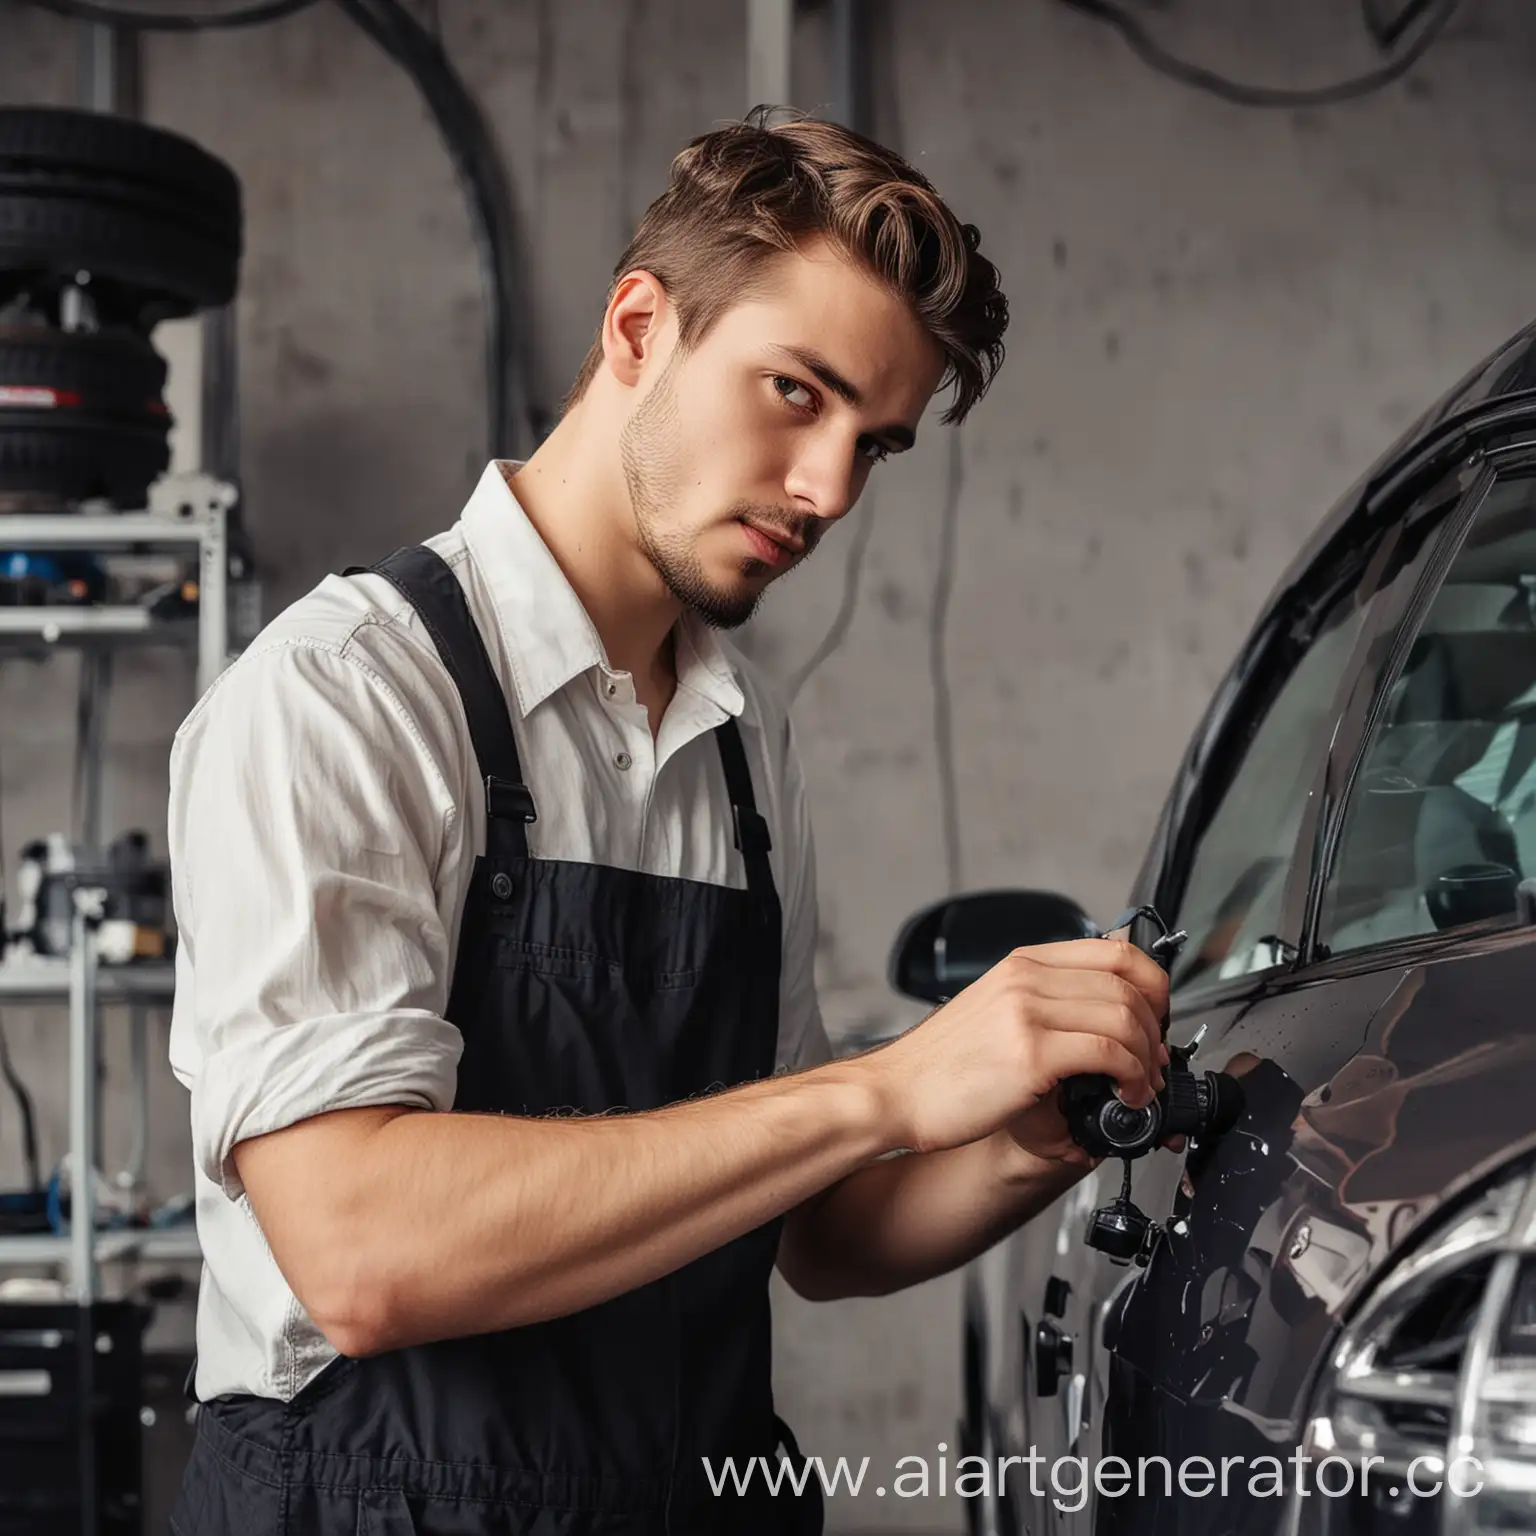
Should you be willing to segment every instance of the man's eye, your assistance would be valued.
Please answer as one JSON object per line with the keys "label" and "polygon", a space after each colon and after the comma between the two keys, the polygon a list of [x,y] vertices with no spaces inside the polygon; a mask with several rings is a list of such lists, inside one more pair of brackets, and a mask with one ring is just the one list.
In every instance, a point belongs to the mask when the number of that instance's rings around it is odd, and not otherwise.
{"label": "man's eye", "polygon": [[891,450],[881,443],[871,440],[865,445],[864,454],[872,464],[883,463],[888,457]]}
{"label": "man's eye", "polygon": [[[797,381],[786,376],[775,376],[773,382],[775,388],[787,402],[801,408],[808,408],[814,404],[814,397],[808,389]],[[802,402],[790,398],[796,392],[805,397]]]}

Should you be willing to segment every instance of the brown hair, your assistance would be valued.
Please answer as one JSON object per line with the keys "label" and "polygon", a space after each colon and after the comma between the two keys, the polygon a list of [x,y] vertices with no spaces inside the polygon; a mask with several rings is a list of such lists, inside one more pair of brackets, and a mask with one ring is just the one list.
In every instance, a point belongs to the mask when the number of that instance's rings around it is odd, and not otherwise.
{"label": "brown hair", "polygon": [[[679,344],[685,351],[698,343],[721,314],[748,293],[766,261],[811,237],[825,236],[911,304],[914,314],[947,354],[940,387],[953,383],[955,396],[942,421],[961,421],[985,393],[1003,358],[1008,309],[994,265],[979,253],[979,230],[958,220],[925,177],[895,153],[846,127],[798,114],[770,127],[766,119],[779,109],[758,106],[745,119],[693,139],[673,160],[667,188],[649,207],[615,269],[609,302],[622,275],[640,268],[655,274],[679,312]],[[562,413],[581,397],[603,360],[601,336],[592,344],[562,408]]]}

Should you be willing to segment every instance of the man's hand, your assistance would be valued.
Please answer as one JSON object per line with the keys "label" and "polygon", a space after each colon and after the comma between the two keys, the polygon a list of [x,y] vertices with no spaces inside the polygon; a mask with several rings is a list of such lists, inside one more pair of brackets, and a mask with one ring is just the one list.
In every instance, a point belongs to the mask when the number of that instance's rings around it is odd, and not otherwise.
{"label": "man's hand", "polygon": [[1140,1108],[1161,1089],[1167,1057],[1159,1025],[1168,1008],[1168,979],[1161,967],[1138,947],[1119,940],[1083,939],[1017,949],[914,1029],[865,1058],[882,1083],[904,1145],[919,1153],[960,1146],[1006,1128],[1021,1146],[1039,1156],[1092,1166],[1069,1138],[1055,1088],[1064,1078],[1083,1073],[1107,1074],[1126,1103]]}
{"label": "man's hand", "polygon": [[[1013,1125],[1032,1138],[1048,1127],[1056,1083],[1077,1072],[1106,1073],[1130,1103],[1144,1104],[1161,1081],[1158,1022],[1168,996],[1165,974],[1144,952],[1117,941],[1085,940],[1017,951],[913,1030],[878,1050],[644,1113],[574,1117],[524,1117],[358,1108],[325,1113],[237,1143],[230,1155],[281,1270],[309,1314],[342,1353],[359,1354],[517,1326],[570,1314],[646,1283],[829,1191],[824,1223],[801,1219],[789,1267],[818,1295],[915,1280],[951,1267],[1026,1218],[1055,1187],[1065,1163],[1044,1170],[1028,1157],[1000,1157],[996,1132]],[[886,1158],[900,1149],[954,1151],[941,1159]]]}
{"label": "man's hand", "polygon": [[855,1172],[790,1216],[781,1245],[780,1268],[797,1291],[811,1299],[884,1294],[947,1272],[989,1248],[1052,1202],[1096,1162],[1072,1141],[1059,1105],[1059,1082],[1078,1073],[1107,1074],[1127,1103],[1144,1106],[1161,1087],[1166,1056],[1160,1023],[1168,1007],[1168,977],[1146,953],[1120,940],[1088,939],[1015,950],[944,1007],[891,1043],[846,1061],[874,1084],[898,1144],[920,1155],[885,1159]]}
{"label": "man's hand", "polygon": [[1091,1155],[1072,1139],[1065,1118],[1060,1109],[1055,1089],[1008,1123],[1005,1132],[1018,1146],[1040,1158],[1064,1163],[1087,1170],[1095,1168],[1102,1159]]}

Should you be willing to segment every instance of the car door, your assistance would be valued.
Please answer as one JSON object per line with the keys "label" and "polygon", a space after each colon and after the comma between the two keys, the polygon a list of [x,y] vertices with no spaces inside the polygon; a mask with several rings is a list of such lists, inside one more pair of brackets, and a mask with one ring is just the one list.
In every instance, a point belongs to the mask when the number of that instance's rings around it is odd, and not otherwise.
{"label": "car door", "polygon": [[[1167,854],[1138,893],[1190,936],[1172,968],[1171,1041],[1201,1040],[1194,1067],[1231,1071],[1245,1086],[1245,1117],[1230,1135],[1179,1158],[1158,1152],[1132,1165],[1132,1199],[1167,1232],[1147,1270],[1121,1268],[1078,1243],[1075,1330],[1082,1340],[1083,1412],[1074,1449],[1091,1464],[1105,1456],[1168,1456],[1171,1464],[1239,1442],[1250,1452],[1274,1426],[1253,1420],[1244,1403],[1267,1400],[1254,1376],[1277,1365],[1253,1338],[1255,1308],[1274,1257],[1272,1228],[1286,1207],[1293,1126],[1305,1094],[1346,1061],[1402,976],[1390,963],[1321,986],[1302,965],[1318,846],[1343,773],[1355,760],[1348,732],[1390,661],[1413,596],[1427,580],[1449,524],[1487,492],[1486,475],[1466,463],[1385,507],[1273,617],[1267,656],[1260,647],[1244,658],[1248,675],[1206,727],[1227,740],[1198,740],[1191,750],[1202,776],[1176,786],[1162,830]],[[1056,1526],[1066,1532],[1149,1529],[1139,1498],[1100,1497]],[[1342,1274],[1360,1255],[1359,1233],[1317,1229],[1315,1261]],[[1176,1498],[1159,1508],[1209,1512],[1219,1520],[1223,1501]],[[1121,1165],[1105,1166],[1098,1182],[1105,1198],[1114,1193]]]}
{"label": "car door", "polygon": [[[1443,963],[1473,942],[1505,953],[1488,961],[1505,996],[1530,941],[1516,887],[1536,866],[1536,467],[1522,454],[1484,465],[1466,495],[1413,507],[1429,534],[1373,597],[1364,665],[1353,675],[1298,840],[1299,858],[1282,907],[1300,915],[1296,966],[1266,977],[1209,1029],[1202,1051],[1209,1065],[1242,1074],[1249,1106],[1237,1133],[1189,1156],[1168,1210],[1168,1235],[1148,1271],[1122,1293],[1108,1317],[1107,1449],[1111,1454],[1181,1458],[1288,1454],[1306,1381],[1332,1336],[1338,1308],[1412,1221],[1435,1185],[1424,1174],[1495,1155],[1510,1114],[1491,1112],[1481,1141],[1477,1110],[1462,1106],[1462,1124],[1421,1115],[1415,1134],[1430,1144],[1402,1158],[1400,1103],[1450,1104],[1445,1085],[1471,1080],[1473,1050],[1502,1049],[1499,1020],[1463,1021],[1460,1032],[1429,1029],[1421,994],[1438,986],[1442,1006],[1456,966]],[[1177,1500],[1165,1524],[1135,1523],[1135,1530],[1273,1529],[1278,1501],[1248,1497],[1240,1485],[1218,1500]],[[1103,1533],[1131,1529],[1130,1505],[1103,1500],[1095,1527]],[[1200,997],[1179,997],[1178,1034],[1203,1012]],[[1418,1178],[1382,1176],[1390,1147]]]}
{"label": "car door", "polygon": [[[1200,770],[1176,783],[1163,822],[1172,874],[1158,876],[1138,896],[1154,900],[1163,916],[1190,933],[1171,969],[1170,1040],[1185,1044],[1200,1025],[1218,1039],[1284,969],[1296,950],[1285,939],[1285,897],[1311,789],[1364,648],[1369,594],[1384,567],[1371,564],[1388,533],[1379,528],[1354,545],[1267,625],[1234,670],[1241,675],[1219,698],[1189,754]],[[1035,1501],[1038,1531],[1068,1536],[1093,1528],[1097,1501],[1054,1485],[1075,1480],[1116,1442],[1114,1364],[1104,1339],[1106,1324],[1140,1282],[1141,1270],[1117,1265],[1084,1244],[1083,1235],[1091,1209],[1118,1194],[1125,1165],[1108,1161],[1030,1228],[1030,1247],[1051,1244],[1056,1264],[1046,1283],[1067,1300],[1057,1317],[1037,1326],[1037,1379],[1041,1355],[1058,1350],[1064,1365],[1057,1382],[1035,1383],[1031,1429],[1048,1468],[1066,1467],[1058,1478],[1043,1470],[1044,1497]],[[1132,1199],[1154,1219],[1172,1210],[1180,1175],[1179,1158],[1160,1151],[1131,1163]],[[1037,1317],[1050,1310],[1043,1290],[1030,1298]]]}
{"label": "car door", "polygon": [[1010,1318],[1015,1348],[1003,1352],[1006,1433],[1000,1449],[1011,1455],[1036,1458],[1033,1464],[1011,1469],[1005,1479],[1006,1501],[1017,1530],[1038,1536],[1064,1528],[1074,1498],[1051,1485],[1050,1469],[1072,1444],[1085,1377],[1080,1337],[1078,1293],[1082,1284],[1080,1260],[1076,1251],[1087,1216],[1096,1200],[1094,1175],[1090,1175],[1035,1217],[1021,1235],[1000,1246],[1007,1262],[1005,1294],[1016,1304]]}

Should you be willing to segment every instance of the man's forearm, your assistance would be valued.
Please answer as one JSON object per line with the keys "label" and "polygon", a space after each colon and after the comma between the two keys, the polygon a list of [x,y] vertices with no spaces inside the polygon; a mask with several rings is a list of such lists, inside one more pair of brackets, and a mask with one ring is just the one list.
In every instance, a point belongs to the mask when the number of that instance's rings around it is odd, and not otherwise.
{"label": "man's forearm", "polygon": [[[663,1276],[776,1216],[791,1212],[784,1273],[819,1294],[879,1293],[938,1274],[988,1247],[1073,1182],[1078,1170],[1030,1157],[998,1126],[1024,1127],[1034,1145],[1063,1138],[1052,1090],[1064,1079],[1090,1071],[1110,1076],[1131,1105],[1149,1102],[1158,1085],[1159,1019],[1166,1011],[1166,973],[1135,946],[1095,939],[1017,949],[926,1020],[864,1055],[643,1113],[561,1119],[442,1113],[394,1108],[337,1110],[237,1144],[232,1158],[278,1265],[297,1298],[336,1346],[352,1354],[514,1327],[580,1310]],[[879,1160],[897,1148],[912,1153],[887,1164]]]}
{"label": "man's forearm", "polygon": [[948,1272],[969,1261],[1037,1214],[1086,1174],[1085,1168],[1039,1158],[1021,1149],[1004,1130],[967,1145],[934,1153],[897,1155],[858,1169],[790,1215],[781,1245],[780,1268],[796,1290],[814,1301],[887,1294]]}
{"label": "man's forearm", "polygon": [[235,1160],[280,1267],[315,1321],[343,1352],[356,1354],[516,1326],[579,1310],[653,1280],[784,1212],[891,1148],[891,1131],[867,1072],[850,1063],[834,1064],[642,1114],[538,1119],[382,1109],[337,1112],[240,1144]]}

